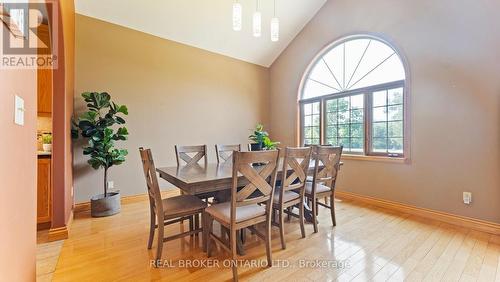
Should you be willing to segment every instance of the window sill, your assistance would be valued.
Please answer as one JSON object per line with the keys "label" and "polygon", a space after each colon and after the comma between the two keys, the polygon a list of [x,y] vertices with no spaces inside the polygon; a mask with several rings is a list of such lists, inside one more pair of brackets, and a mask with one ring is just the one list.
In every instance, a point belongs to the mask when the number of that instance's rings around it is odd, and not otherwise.
{"label": "window sill", "polygon": [[401,163],[405,164],[409,163],[409,159],[405,157],[397,157],[377,156],[357,155],[347,154],[343,154],[341,158],[343,159],[341,160],[351,160],[372,161],[380,162],[395,163]]}

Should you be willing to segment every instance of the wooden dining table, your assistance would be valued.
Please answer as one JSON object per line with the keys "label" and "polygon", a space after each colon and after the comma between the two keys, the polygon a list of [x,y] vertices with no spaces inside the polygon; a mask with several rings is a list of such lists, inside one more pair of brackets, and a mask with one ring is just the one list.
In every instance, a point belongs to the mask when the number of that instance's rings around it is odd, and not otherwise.
{"label": "wooden dining table", "polygon": [[[232,184],[232,162],[225,162],[223,163],[199,163],[190,165],[162,167],[156,169],[160,177],[179,188],[187,194],[195,195],[201,198],[205,196],[212,195],[216,192],[230,191]],[[282,158],[278,165],[277,172],[278,176],[276,180],[280,180],[283,170]],[[238,180],[238,186],[244,186],[249,182],[241,175]],[[308,175],[311,175],[314,171],[315,162],[311,161],[308,171]],[[240,245],[239,246],[239,253],[243,255],[244,251]],[[308,209],[304,212],[311,213],[311,209]],[[340,166],[344,165],[341,161]],[[259,166],[254,167],[258,170]]]}
{"label": "wooden dining table", "polygon": [[[201,196],[215,192],[227,190],[231,189],[232,181],[232,166],[231,162],[225,162],[220,164],[216,163],[198,164],[179,166],[161,167],[156,169],[160,177],[165,180],[174,185],[188,194]],[[277,170],[278,174],[277,180],[281,178],[283,167],[281,159]],[[314,170],[314,162],[311,161],[308,172],[308,175],[312,174]],[[245,180],[242,175],[237,182],[242,185],[245,185]],[[342,161],[339,165],[343,165]],[[255,169],[259,169],[257,165]]]}

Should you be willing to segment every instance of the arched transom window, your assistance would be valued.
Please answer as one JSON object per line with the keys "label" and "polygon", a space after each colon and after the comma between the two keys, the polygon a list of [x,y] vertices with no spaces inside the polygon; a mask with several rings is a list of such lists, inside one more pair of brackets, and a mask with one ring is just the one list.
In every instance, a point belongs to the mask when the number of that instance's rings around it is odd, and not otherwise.
{"label": "arched transom window", "polygon": [[347,37],[334,43],[317,56],[306,72],[301,85],[300,112],[301,144],[318,144],[343,145],[346,154],[381,155],[396,157],[404,157],[405,149],[406,124],[405,117],[406,92],[405,83],[406,74],[405,68],[400,56],[387,42],[373,36],[362,35]]}

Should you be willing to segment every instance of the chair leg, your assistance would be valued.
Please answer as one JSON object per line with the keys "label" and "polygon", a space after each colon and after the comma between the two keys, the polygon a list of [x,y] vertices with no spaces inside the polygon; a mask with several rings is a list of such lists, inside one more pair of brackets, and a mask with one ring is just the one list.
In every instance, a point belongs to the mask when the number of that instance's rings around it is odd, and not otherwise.
{"label": "chair leg", "polygon": [[[200,214],[196,214],[195,216],[194,214],[194,230],[199,229],[200,227]],[[194,234],[197,236],[198,236],[198,233]]]}
{"label": "chair leg", "polygon": [[318,225],[317,220],[318,208],[317,199],[314,197],[312,197],[312,218],[314,230],[314,233],[317,233],[318,231]]}
{"label": "chair leg", "polygon": [[151,250],[154,237],[155,228],[156,220],[156,216],[152,207],[150,210],[150,230],[148,242],[148,244],[147,246],[149,250],[150,248]]}
{"label": "chair leg", "polygon": [[157,261],[161,259],[162,250],[163,246],[164,232],[164,225],[163,218],[159,218],[158,223],[158,236],[157,240],[158,240],[156,259]]}
{"label": "chair leg", "polygon": [[291,219],[291,215],[290,215],[292,211],[293,206],[291,206],[287,208],[288,211],[287,218],[288,223]]}
{"label": "chair leg", "polygon": [[206,253],[207,247],[207,232],[206,232],[208,228],[207,227],[207,216],[205,212],[204,211],[201,213],[202,233],[202,245],[203,251],[205,251]]}
{"label": "chair leg", "polygon": [[267,215],[266,226],[266,230],[265,237],[267,261],[267,267],[271,267],[272,265],[271,243],[271,221],[270,214]]}
{"label": "chair leg", "polygon": [[206,214],[207,226],[206,234],[207,240],[206,245],[207,253],[207,257],[211,257],[211,237],[210,233],[212,232],[213,224],[214,219],[208,214]]}
{"label": "chair leg", "polygon": [[224,226],[220,225],[220,237],[222,241],[226,241],[225,240],[226,228],[225,230]]}
{"label": "chair leg", "polygon": [[236,262],[237,256],[237,247],[236,243],[237,237],[236,239],[237,234],[237,230],[233,229],[231,229],[230,232],[230,243],[231,253],[232,265],[233,281],[238,281],[237,266],[237,260]]}
{"label": "chair leg", "polygon": [[315,200],[316,206],[316,216],[320,215],[319,214],[319,203],[318,199]]}
{"label": "chair leg", "polygon": [[[194,229],[194,227],[193,216],[190,216],[189,219],[189,231],[193,231]],[[190,237],[193,237],[193,234],[191,234]]]}
{"label": "chair leg", "polygon": [[[180,195],[185,195],[186,193],[182,190],[180,190]],[[181,220],[180,222],[181,226],[184,222],[184,220]]]}
{"label": "chair leg", "polygon": [[333,195],[331,196],[330,197],[330,209],[332,222],[333,226],[336,226],[336,222],[335,209],[335,199]]}
{"label": "chair leg", "polygon": [[284,235],[284,211],[282,207],[278,212],[279,212],[279,224],[280,234],[282,249],[286,249],[286,247]]}
{"label": "chair leg", "polygon": [[304,217],[304,203],[302,200],[299,205],[299,220],[301,231],[302,238],[305,238],[305,234]]}
{"label": "chair leg", "polygon": [[246,241],[246,231],[245,231],[246,229],[244,228],[240,230],[241,234],[241,241],[243,245]]}

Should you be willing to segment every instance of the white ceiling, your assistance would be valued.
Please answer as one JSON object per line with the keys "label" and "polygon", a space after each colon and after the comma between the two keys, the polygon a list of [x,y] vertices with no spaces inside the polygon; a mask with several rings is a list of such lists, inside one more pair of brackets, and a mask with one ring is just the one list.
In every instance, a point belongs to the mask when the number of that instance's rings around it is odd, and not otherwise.
{"label": "white ceiling", "polygon": [[273,15],[273,0],[259,0],[263,23],[261,38],[252,37],[251,26],[252,14],[255,10],[255,0],[239,0],[243,7],[243,31],[236,32],[232,30],[232,5],[235,0],[146,0],[142,1],[122,0],[75,0],[76,12],[85,15],[171,40],[267,67],[271,64],[322,6],[327,0],[276,0],[277,14],[280,20],[280,41],[271,43],[269,27],[270,20]]}

